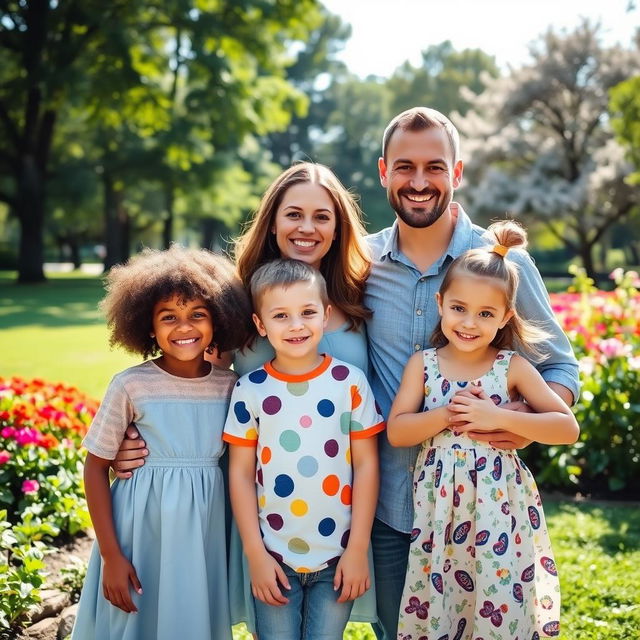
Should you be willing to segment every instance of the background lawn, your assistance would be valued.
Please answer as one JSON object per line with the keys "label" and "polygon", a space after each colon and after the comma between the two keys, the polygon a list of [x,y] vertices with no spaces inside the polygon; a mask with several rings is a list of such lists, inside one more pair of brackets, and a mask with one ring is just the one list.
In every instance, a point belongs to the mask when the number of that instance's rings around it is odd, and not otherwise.
{"label": "background lawn", "polygon": [[[13,283],[13,274],[0,273],[0,376],[41,377],[53,382],[62,380],[100,399],[113,374],[139,361],[138,357],[108,348],[108,336],[101,313],[96,309],[103,292],[100,278],[80,275],[52,275],[49,283],[38,285],[20,286]],[[637,505],[607,504],[567,501],[546,500],[545,507],[562,585],[562,638],[569,640],[623,640],[640,637],[640,591],[637,574],[640,563],[640,510]],[[375,640],[369,625],[350,625],[345,636],[351,640]],[[238,626],[234,633],[235,640],[248,640],[251,636]]]}

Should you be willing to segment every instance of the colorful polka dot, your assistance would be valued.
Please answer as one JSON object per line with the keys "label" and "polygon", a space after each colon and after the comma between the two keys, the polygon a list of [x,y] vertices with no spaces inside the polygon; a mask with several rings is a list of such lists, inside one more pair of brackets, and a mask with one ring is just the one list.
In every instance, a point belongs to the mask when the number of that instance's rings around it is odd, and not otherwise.
{"label": "colorful polka dot", "polygon": [[312,477],[317,473],[319,465],[317,460],[312,456],[304,456],[298,461],[297,468],[299,473],[304,477],[308,478]]}
{"label": "colorful polka dot", "polygon": [[362,397],[356,385],[352,385],[350,389],[351,393],[351,402],[352,400],[351,409],[353,410],[360,406],[362,402]]}
{"label": "colorful polka dot", "polygon": [[282,403],[279,397],[275,396],[268,396],[263,400],[262,407],[265,413],[269,415],[274,415],[279,412],[282,406]]}
{"label": "colorful polka dot", "polygon": [[289,429],[282,432],[279,439],[279,443],[284,450],[288,452],[293,452],[297,451],[300,446],[301,442],[300,437],[295,431]]}
{"label": "colorful polka dot", "polygon": [[352,432],[363,431],[364,429],[363,425],[360,423],[356,421],[351,421],[350,426],[350,431]]}
{"label": "colorful polka dot", "polygon": [[239,401],[235,403],[233,408],[235,416],[239,423],[246,424],[250,419],[250,415],[246,408],[245,401]]}
{"label": "colorful polka dot", "polygon": [[260,468],[258,469],[257,470],[256,477],[257,481],[260,486],[264,486],[263,477],[263,472],[261,468]]}
{"label": "colorful polka dot", "polygon": [[288,543],[288,549],[292,552],[298,554],[305,554],[309,552],[310,548],[307,542],[300,538],[291,538]]}
{"label": "colorful polka dot", "polygon": [[308,511],[308,506],[307,502],[301,499],[296,499],[291,503],[290,508],[291,512],[296,516],[304,516]]}
{"label": "colorful polka dot", "polygon": [[303,415],[299,420],[299,424],[304,428],[308,428],[312,425],[312,421],[313,422],[311,417],[307,415]]}
{"label": "colorful polka dot", "polygon": [[351,505],[352,494],[351,487],[350,485],[345,485],[342,490],[340,498],[342,503],[345,505]]}
{"label": "colorful polka dot", "polygon": [[351,412],[343,412],[340,417],[340,424],[341,432],[346,435],[350,433],[351,417]]}
{"label": "colorful polka dot", "polygon": [[319,414],[324,417],[329,417],[333,415],[335,411],[334,403],[327,399],[324,399],[317,403],[317,409]]}
{"label": "colorful polka dot", "polygon": [[274,491],[278,497],[288,497],[293,492],[294,488],[294,484],[293,479],[289,476],[285,474],[280,474],[275,478],[274,487]]}
{"label": "colorful polka dot", "polygon": [[264,382],[267,378],[267,373],[265,369],[262,368],[252,372],[248,375],[248,379],[253,383],[260,384]]}
{"label": "colorful polka dot", "polygon": [[266,503],[266,497],[264,494],[260,496],[258,500],[258,505],[259,503],[260,508],[264,508],[264,507]]}
{"label": "colorful polka dot", "polygon": [[270,526],[273,530],[278,531],[283,527],[284,521],[281,515],[277,514],[268,514],[266,519]]}
{"label": "colorful polka dot", "polygon": [[306,381],[302,382],[298,382],[294,383],[291,382],[286,385],[287,390],[291,395],[296,396],[303,396],[308,391],[309,387],[309,383]]}
{"label": "colorful polka dot", "polygon": [[342,535],[340,543],[342,548],[346,548],[347,545],[349,540],[350,534],[350,529],[347,529]]}
{"label": "colorful polka dot", "polygon": [[346,366],[342,365],[338,365],[333,367],[331,371],[332,376],[335,380],[340,381],[346,379],[349,374],[349,370]]}
{"label": "colorful polka dot", "polygon": [[339,446],[338,442],[334,439],[329,439],[324,445],[324,450],[326,455],[333,458],[338,454],[339,450]]}
{"label": "colorful polka dot", "polygon": [[245,438],[249,440],[257,440],[258,438],[258,434],[255,428],[251,428],[245,432]]}
{"label": "colorful polka dot", "polygon": [[332,496],[337,494],[340,486],[340,482],[337,476],[332,474],[326,477],[323,481],[322,486],[323,490],[327,495]]}
{"label": "colorful polka dot", "polygon": [[323,536],[327,537],[331,535],[335,530],[336,524],[333,518],[327,517],[320,521],[318,528],[318,532]]}
{"label": "colorful polka dot", "polygon": [[352,461],[351,458],[351,451],[350,447],[349,447],[346,452],[345,457],[346,461],[349,466],[351,466]]}
{"label": "colorful polka dot", "polygon": [[271,449],[270,448],[265,446],[262,450],[260,455],[261,463],[266,465],[267,464],[268,464],[271,459],[272,455]]}

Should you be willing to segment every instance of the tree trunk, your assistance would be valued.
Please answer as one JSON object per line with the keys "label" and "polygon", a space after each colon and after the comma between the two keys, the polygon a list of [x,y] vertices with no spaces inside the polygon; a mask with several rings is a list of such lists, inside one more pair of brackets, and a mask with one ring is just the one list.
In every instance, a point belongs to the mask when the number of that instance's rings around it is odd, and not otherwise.
{"label": "tree trunk", "polygon": [[16,213],[20,223],[20,236],[18,262],[18,283],[34,283],[46,281],[43,269],[44,253],[43,229],[45,205],[45,178],[31,154],[26,154],[21,159],[18,179],[16,203]]}
{"label": "tree trunk", "polygon": [[580,246],[579,253],[583,266],[586,272],[587,276],[593,279],[594,283],[597,283],[597,275],[594,262],[593,255],[593,248],[594,248],[592,244],[582,243]]}
{"label": "tree trunk", "polygon": [[115,187],[115,180],[108,170],[104,170],[103,179],[104,192],[105,236],[106,255],[104,262],[104,270],[108,271],[114,265],[125,262],[129,256],[129,220],[123,205],[123,190]]}
{"label": "tree trunk", "polygon": [[162,234],[163,242],[163,248],[168,249],[173,239],[174,209],[174,189],[172,184],[170,181],[165,188],[165,202],[166,216],[163,223],[163,230]]}
{"label": "tree trunk", "polygon": [[202,246],[214,252],[218,252],[226,248],[227,243],[223,240],[221,232],[227,227],[218,220],[213,218],[202,218]]}

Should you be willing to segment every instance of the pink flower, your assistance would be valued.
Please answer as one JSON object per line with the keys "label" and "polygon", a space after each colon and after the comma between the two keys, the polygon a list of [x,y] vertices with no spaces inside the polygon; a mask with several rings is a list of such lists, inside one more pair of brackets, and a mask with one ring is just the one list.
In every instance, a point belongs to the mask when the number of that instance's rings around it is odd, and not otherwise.
{"label": "pink flower", "polygon": [[40,487],[40,486],[37,480],[25,480],[22,484],[21,491],[26,495],[31,495],[37,493]]}
{"label": "pink flower", "polygon": [[599,342],[598,347],[599,351],[608,359],[610,359],[627,355],[628,351],[629,351],[628,346],[616,338],[609,338]]}
{"label": "pink flower", "polygon": [[0,432],[0,435],[4,438],[10,438],[14,436],[16,432],[15,428],[10,426],[6,426],[8,427],[4,427]]}
{"label": "pink flower", "polygon": [[5,464],[11,458],[11,454],[7,451],[2,450],[1,452],[0,450],[0,464]]}

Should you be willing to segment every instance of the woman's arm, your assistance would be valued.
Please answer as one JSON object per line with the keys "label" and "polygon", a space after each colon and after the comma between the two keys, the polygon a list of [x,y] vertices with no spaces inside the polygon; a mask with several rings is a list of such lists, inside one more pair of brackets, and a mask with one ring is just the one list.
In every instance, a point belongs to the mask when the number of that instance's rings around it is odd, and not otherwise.
{"label": "woman's arm", "polygon": [[242,542],[244,551],[249,563],[253,596],[268,604],[278,606],[288,603],[288,599],[282,594],[278,582],[287,589],[291,589],[289,583],[280,565],[266,550],[260,532],[255,481],[256,465],[256,447],[229,444],[230,453],[229,482],[231,505]]}
{"label": "woman's arm", "polygon": [[422,352],[418,352],[409,359],[404,371],[399,390],[393,402],[387,423],[387,437],[392,446],[401,447],[414,446],[435,435],[448,427],[451,414],[447,406],[427,411],[421,413],[421,406],[424,399],[424,386],[423,357]]}
{"label": "woman's arm", "polygon": [[85,489],[87,501],[103,564],[103,589],[104,597],[116,606],[126,612],[133,612],[137,611],[129,593],[129,583],[138,593],[142,593],[141,586],[134,568],[122,553],[116,536],[112,513],[112,504],[108,473],[110,461],[88,453],[85,463],[84,474]]}
{"label": "woman's arm", "polygon": [[525,438],[547,444],[570,444],[576,441],[579,433],[579,427],[571,410],[565,403],[547,384],[536,369],[526,359],[514,354],[509,367],[508,378],[509,387],[521,395],[536,413],[525,413],[506,409],[495,405],[482,390],[477,396],[459,394],[455,396],[450,406],[452,412],[456,413],[466,424],[456,425],[456,429],[462,432],[479,431],[488,431],[498,429],[506,430]]}
{"label": "woman's arm", "polygon": [[367,554],[371,536],[371,530],[376,509],[379,487],[379,469],[377,437],[373,436],[366,438],[351,438],[351,453],[353,470],[351,527],[348,544],[337,565],[334,580],[334,590],[342,589],[338,602],[352,601],[370,588],[370,579]]}

